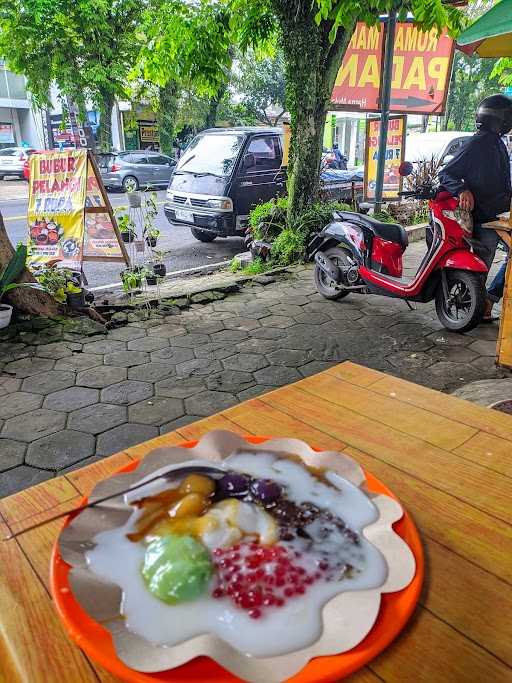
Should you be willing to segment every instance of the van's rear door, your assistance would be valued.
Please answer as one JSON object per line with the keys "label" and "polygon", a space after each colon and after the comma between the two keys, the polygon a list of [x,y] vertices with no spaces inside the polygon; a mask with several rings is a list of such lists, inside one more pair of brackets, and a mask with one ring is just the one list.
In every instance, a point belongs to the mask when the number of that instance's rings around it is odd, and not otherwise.
{"label": "van's rear door", "polygon": [[[233,186],[233,202],[237,228],[246,220],[250,211],[255,205],[267,201],[278,194],[280,188],[276,182],[276,177],[279,173],[282,160],[282,152],[280,140],[280,135],[277,133],[257,134],[251,137],[241,158]],[[245,158],[251,165],[244,163]]]}

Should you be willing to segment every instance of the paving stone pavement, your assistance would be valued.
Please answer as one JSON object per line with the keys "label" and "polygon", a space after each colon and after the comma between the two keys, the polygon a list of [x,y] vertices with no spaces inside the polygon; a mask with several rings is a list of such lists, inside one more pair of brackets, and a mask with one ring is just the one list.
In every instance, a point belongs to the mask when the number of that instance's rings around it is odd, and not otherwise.
{"label": "paving stone pavement", "polygon": [[[403,301],[373,296],[355,295],[338,302],[330,302],[316,294],[310,266],[264,285],[256,283],[244,287],[241,292],[181,312],[176,308],[129,314],[130,323],[106,333],[102,327],[80,318],[67,324],[38,320],[15,338],[0,337],[0,497],[9,494],[224,409],[347,360],[352,361],[441,390],[450,391],[474,380],[510,377],[510,373],[493,366],[497,324],[480,327],[465,335],[450,334],[439,324],[432,304],[419,305],[411,312]],[[413,273],[425,247],[419,243],[410,246],[406,272]]]}

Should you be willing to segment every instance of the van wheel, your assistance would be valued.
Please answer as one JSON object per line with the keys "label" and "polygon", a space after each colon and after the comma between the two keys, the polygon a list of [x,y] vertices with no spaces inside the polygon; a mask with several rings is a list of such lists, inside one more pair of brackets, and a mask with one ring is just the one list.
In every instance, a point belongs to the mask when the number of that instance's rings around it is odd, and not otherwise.
{"label": "van wheel", "polygon": [[479,274],[461,270],[446,270],[447,286],[449,297],[447,302],[441,281],[437,287],[435,299],[436,311],[439,319],[445,328],[451,331],[462,333],[471,330],[481,322],[484,312],[486,297],[486,291],[483,277]]}
{"label": "van wheel", "polygon": [[194,237],[198,240],[202,242],[207,243],[211,242],[215,240],[217,235],[211,232],[203,230],[196,228],[191,228],[191,232]]}
{"label": "van wheel", "polygon": [[124,192],[136,192],[139,188],[139,184],[137,178],[133,176],[126,176],[122,182],[122,188]]}

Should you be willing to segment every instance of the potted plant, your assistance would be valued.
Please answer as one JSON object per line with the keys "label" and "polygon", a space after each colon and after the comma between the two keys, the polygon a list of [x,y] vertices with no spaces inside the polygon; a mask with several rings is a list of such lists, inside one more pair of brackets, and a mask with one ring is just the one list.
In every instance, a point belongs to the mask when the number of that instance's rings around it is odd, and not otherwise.
{"label": "potted plant", "polygon": [[125,270],[121,272],[121,277],[123,288],[126,293],[131,292],[140,288],[142,284],[143,270],[141,266],[136,266]]}
{"label": "potted plant", "polygon": [[152,226],[149,230],[145,231],[145,240],[147,245],[152,248],[156,247],[157,243],[157,240],[160,235],[160,230]]}
{"label": "potted plant", "polygon": [[11,305],[1,303],[3,298],[6,293],[16,288],[29,287],[39,289],[43,289],[38,283],[16,283],[15,281],[22,272],[25,266],[27,251],[27,247],[21,243],[17,245],[15,252],[10,260],[5,267],[0,273],[0,328],[6,328],[10,323],[13,309]]}
{"label": "potted plant", "polygon": [[152,265],[153,271],[158,277],[165,277],[166,273],[166,267],[164,263],[165,252],[161,251],[155,251],[154,254],[153,261]]}
{"label": "potted plant", "polygon": [[157,275],[153,272],[148,271],[148,272],[145,277],[146,281],[147,286],[156,286],[157,284],[158,279]]}
{"label": "potted plant", "polygon": [[54,264],[40,269],[34,273],[34,274],[40,285],[56,299],[60,303],[65,303],[72,308],[80,308],[85,306],[85,293],[81,284],[81,273],[65,268],[57,268]]}
{"label": "potted plant", "polygon": [[121,214],[117,216],[117,221],[119,229],[122,239],[125,243],[129,243],[133,242],[136,238],[136,231],[135,226],[133,222],[127,214]]}

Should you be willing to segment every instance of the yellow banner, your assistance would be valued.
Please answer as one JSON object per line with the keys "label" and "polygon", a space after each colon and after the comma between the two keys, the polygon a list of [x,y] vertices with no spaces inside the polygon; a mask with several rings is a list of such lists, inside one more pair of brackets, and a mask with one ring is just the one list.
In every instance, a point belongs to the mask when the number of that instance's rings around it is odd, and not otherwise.
{"label": "yellow banner", "polygon": [[81,266],[84,234],[84,211],[86,188],[87,150],[70,150],[60,152],[47,152],[40,154],[35,154],[30,157],[30,174],[28,216],[29,233],[28,238],[28,259],[29,267],[43,266],[49,262],[58,261],[62,266],[80,270]]}
{"label": "yellow banner", "polygon": [[[401,189],[402,179],[398,171],[404,155],[406,117],[401,115],[389,117],[383,189],[382,197],[387,198],[397,198],[398,193]],[[366,142],[365,178],[365,198],[374,200],[377,173],[378,151],[380,131],[380,119],[367,119]]]}

